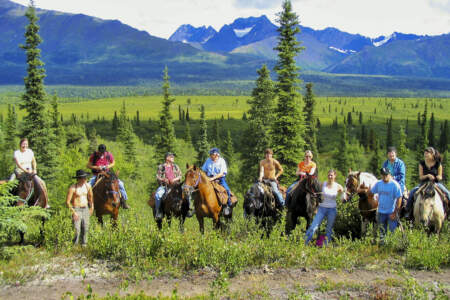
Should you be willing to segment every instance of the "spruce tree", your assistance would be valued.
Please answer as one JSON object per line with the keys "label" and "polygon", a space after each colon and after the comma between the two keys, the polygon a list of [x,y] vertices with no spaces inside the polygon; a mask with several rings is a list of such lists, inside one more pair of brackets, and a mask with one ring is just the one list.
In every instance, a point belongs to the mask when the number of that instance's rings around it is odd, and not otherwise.
{"label": "spruce tree", "polygon": [[255,84],[255,88],[252,91],[252,98],[247,101],[250,106],[248,113],[248,125],[244,132],[245,142],[242,146],[242,155],[243,163],[241,177],[244,182],[257,178],[259,167],[259,162],[264,156],[264,151],[271,146],[271,128],[274,118],[275,87],[273,82],[270,77],[270,72],[264,64],[261,69],[257,71],[258,77]]}
{"label": "spruce tree", "polygon": [[206,160],[209,156],[209,150],[210,146],[208,142],[207,131],[207,125],[205,117],[205,109],[204,105],[201,105],[200,126],[200,131],[199,135],[198,144],[197,164],[201,166]]}
{"label": "spruce tree", "polygon": [[120,113],[118,125],[118,133],[117,138],[119,142],[123,145],[124,149],[124,157],[126,161],[130,163],[134,166],[132,175],[133,177],[137,175],[137,168],[138,170],[137,161],[137,138],[134,132],[132,124],[130,120],[128,119],[126,109],[125,101],[124,100]]}
{"label": "spruce tree", "polygon": [[359,114],[359,124],[362,125],[363,121],[363,116],[361,111]]}
{"label": "spruce tree", "polygon": [[136,112],[136,126],[138,126],[139,128],[140,124],[140,114],[138,109]]}
{"label": "spruce tree", "polygon": [[280,163],[285,166],[286,181],[291,181],[295,176],[296,166],[303,156],[305,130],[304,119],[301,113],[302,102],[299,90],[300,79],[299,78],[299,69],[296,64],[295,58],[304,47],[300,47],[295,35],[300,32],[298,17],[292,9],[292,5],[289,0],[285,0],[282,5],[282,11],[277,14],[277,21],[280,26],[277,30],[279,34],[278,39],[278,45],[274,48],[278,53],[278,59],[275,68],[277,75],[277,87],[278,101],[275,120],[273,123],[273,147]]}
{"label": "spruce tree", "polygon": [[234,161],[235,157],[233,142],[232,136],[230,130],[227,130],[227,134],[226,138],[224,142],[223,153],[228,165],[231,165]]}
{"label": "spruce tree", "polygon": [[450,182],[450,153],[449,151],[445,151],[443,154],[442,159],[443,177],[443,183],[445,186],[449,186]]}
{"label": "spruce tree", "polygon": [[189,110],[189,106],[186,110],[186,114],[185,118],[188,123],[190,120]]}
{"label": "spruce tree", "polygon": [[403,159],[404,161],[407,156],[408,152],[408,150],[406,145],[407,137],[407,136],[403,127],[402,125],[400,128],[399,134],[399,138],[397,150],[397,156]]}
{"label": "spruce tree", "polygon": [[220,147],[221,142],[219,130],[219,125],[217,119],[215,119],[213,123],[212,130],[211,143],[209,143],[213,146],[221,148]]}
{"label": "spruce tree", "polygon": [[445,120],[441,127],[440,137],[439,144],[439,150],[443,153],[447,151],[448,149],[448,120]]}
{"label": "spruce tree", "polygon": [[91,129],[87,131],[87,135],[89,143],[87,153],[88,151],[88,156],[96,151],[97,151],[98,145],[97,135],[96,130],[95,128],[91,128]]}
{"label": "spruce tree", "polygon": [[368,138],[366,130],[365,125],[362,125],[361,127],[360,144],[365,148],[367,148],[368,144]]}
{"label": "spruce tree", "polygon": [[112,122],[112,130],[115,134],[117,130],[119,125],[119,120],[117,115],[117,111],[114,111],[114,116]]}
{"label": "spruce tree", "polygon": [[429,123],[428,136],[428,142],[429,146],[436,147],[435,139],[434,134],[435,122],[434,113],[432,113],[430,119]]}
{"label": "spruce tree", "polygon": [[190,127],[190,123],[188,122],[186,122],[184,127],[185,127],[184,135],[184,139],[187,143],[192,144],[192,140]]}
{"label": "spruce tree", "polygon": [[378,139],[375,134],[374,138],[374,142],[373,140],[374,147],[372,157],[369,163],[369,168],[372,173],[378,178],[380,176],[380,172],[379,171],[381,166],[382,160],[382,158],[380,154],[380,148]]}
{"label": "spruce tree", "polygon": [[314,110],[316,101],[315,102],[315,97],[312,90],[314,84],[310,83],[306,83],[306,93],[304,99],[304,108],[306,128],[305,137],[305,141],[308,149],[314,153],[316,159],[318,158],[317,143],[317,135],[316,118],[314,114]]}
{"label": "spruce tree", "polygon": [[387,149],[387,148],[393,146],[393,139],[392,122],[392,115],[389,120],[387,122],[387,127],[386,144],[386,151]]}
{"label": "spruce tree", "polygon": [[176,100],[171,97],[169,89],[170,89],[168,70],[167,65],[164,70],[163,81],[162,90],[163,88],[163,108],[160,113],[159,132],[159,141],[157,145],[157,151],[158,159],[163,159],[165,152],[175,152],[176,145],[176,141],[174,127],[170,110],[170,105]]}
{"label": "spruce tree", "polygon": [[350,126],[354,125],[353,124],[352,117],[352,113],[349,111],[347,115],[347,124]]}
{"label": "spruce tree", "polygon": [[30,23],[26,26],[25,39],[25,45],[19,46],[26,51],[27,71],[27,75],[24,79],[25,87],[25,92],[22,97],[20,108],[26,111],[23,121],[23,130],[22,135],[28,138],[31,147],[34,151],[38,166],[38,170],[43,178],[48,181],[52,181],[56,177],[57,155],[57,150],[54,142],[54,134],[50,127],[49,115],[46,109],[46,104],[47,100],[44,88],[45,69],[43,67],[44,63],[40,59],[41,51],[38,47],[42,40],[39,35],[39,26],[37,25],[38,19],[33,1],[31,1],[25,15]]}
{"label": "spruce tree", "polygon": [[54,142],[57,147],[60,151],[63,151],[63,148],[65,140],[65,131],[60,117],[60,113],[58,109],[58,100],[56,95],[54,95],[51,101],[51,105],[52,109],[50,113],[51,117],[51,126],[53,130],[55,135],[55,139]]}
{"label": "spruce tree", "polygon": [[349,155],[348,147],[347,130],[345,123],[342,128],[341,134],[338,147],[334,154],[334,159],[337,170],[342,174],[346,174],[351,164],[351,158]]}
{"label": "spruce tree", "polygon": [[14,105],[8,104],[8,109],[6,121],[4,127],[5,136],[4,139],[4,146],[3,148],[9,157],[12,157],[13,151],[17,148],[18,144],[17,131],[17,116]]}

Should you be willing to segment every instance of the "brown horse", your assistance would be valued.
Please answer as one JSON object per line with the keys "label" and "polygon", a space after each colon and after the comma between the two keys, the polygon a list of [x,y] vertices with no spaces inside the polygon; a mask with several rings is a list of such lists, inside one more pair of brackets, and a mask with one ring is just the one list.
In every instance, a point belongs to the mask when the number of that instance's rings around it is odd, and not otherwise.
{"label": "brown horse", "polygon": [[[179,218],[180,222],[179,226],[180,232],[184,232],[184,222],[189,210],[189,203],[186,198],[183,197],[183,193],[181,183],[177,183],[166,188],[169,190],[167,194],[161,204],[161,211],[165,217],[166,215],[169,226],[171,225],[171,220],[172,216]],[[155,192],[153,192],[148,202],[153,211],[153,215],[157,223],[158,229],[162,230],[162,219],[156,219],[155,196]]]}
{"label": "brown horse", "polygon": [[[16,202],[15,206],[21,206],[25,205],[32,206],[37,206],[45,209],[49,207],[48,204],[48,194],[47,189],[45,184],[36,174],[24,173],[19,174],[15,176],[19,182],[17,187],[13,189],[12,194],[18,196],[20,199]],[[44,231],[44,225],[46,218],[42,216],[42,227],[40,230],[41,238],[43,241]],[[19,230],[20,238],[20,244],[24,244],[24,236],[25,232]]]}
{"label": "brown horse", "polygon": [[[203,235],[204,231],[204,217],[208,217],[213,219],[213,223],[216,229],[221,228],[220,217],[223,205],[218,198],[212,183],[210,181],[208,176],[198,167],[194,165],[190,167],[187,163],[187,171],[185,175],[185,182],[182,187],[183,189],[183,197],[190,201],[193,196],[196,216],[199,223],[200,231]],[[232,212],[228,218],[231,220]]]}
{"label": "brown horse", "polygon": [[[376,213],[378,206],[378,201],[370,191],[371,187],[377,182],[377,178],[373,175],[369,173],[365,172],[353,171],[350,170],[346,180],[344,198],[345,201],[351,201],[354,195],[358,194],[359,198],[358,205],[361,217],[361,236],[364,236],[367,230],[367,224],[376,222]],[[376,233],[376,228],[374,225],[374,229]]]}
{"label": "brown horse", "polygon": [[119,213],[120,199],[119,184],[118,173],[113,173],[115,172],[110,170],[108,171],[101,172],[97,175],[97,179],[92,189],[93,193],[94,201],[94,207],[97,219],[98,219],[99,223],[103,224],[103,220],[102,216],[106,214],[112,215],[111,216],[115,225]]}

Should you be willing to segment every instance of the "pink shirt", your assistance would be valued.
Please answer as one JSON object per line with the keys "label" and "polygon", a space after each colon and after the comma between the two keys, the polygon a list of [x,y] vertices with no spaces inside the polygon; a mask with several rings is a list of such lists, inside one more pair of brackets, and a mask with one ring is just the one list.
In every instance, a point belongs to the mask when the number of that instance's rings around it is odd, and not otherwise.
{"label": "pink shirt", "polygon": [[165,169],[165,177],[170,181],[172,181],[175,177],[173,169],[173,165],[167,166],[166,164]]}

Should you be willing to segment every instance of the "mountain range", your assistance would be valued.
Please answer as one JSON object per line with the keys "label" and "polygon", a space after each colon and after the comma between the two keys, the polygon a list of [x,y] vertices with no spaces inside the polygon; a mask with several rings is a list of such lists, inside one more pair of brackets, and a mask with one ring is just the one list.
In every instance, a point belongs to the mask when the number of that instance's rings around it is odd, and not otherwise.
{"label": "mountain range", "polygon": [[[168,66],[171,80],[181,83],[239,80],[254,80],[258,69],[265,63],[271,67],[275,64],[276,54],[273,49],[277,42],[277,27],[265,16],[236,19],[233,23],[225,25],[218,31],[210,26],[195,27],[188,24],[180,26],[168,40],[154,36],[144,31],[140,31],[116,20],[104,20],[90,16],[37,9],[40,28],[42,56],[47,73],[46,83],[56,84],[111,85],[139,84],[151,80],[161,80],[164,66]],[[303,71],[318,72],[354,74],[408,76],[450,79],[450,34],[431,36],[397,33],[372,39],[361,35],[347,33],[334,28],[318,30],[300,25],[301,32],[296,36],[305,48],[296,61]],[[25,28],[28,22],[25,16],[26,7],[7,0],[0,0],[0,84],[21,84],[25,75],[25,54],[18,44],[23,44]],[[316,72],[315,78],[321,74]]]}

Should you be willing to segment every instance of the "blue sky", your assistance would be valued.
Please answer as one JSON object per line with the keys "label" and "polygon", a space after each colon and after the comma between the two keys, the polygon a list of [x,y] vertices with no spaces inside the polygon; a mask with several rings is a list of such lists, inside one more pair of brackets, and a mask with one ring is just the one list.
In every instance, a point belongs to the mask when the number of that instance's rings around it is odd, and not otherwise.
{"label": "blue sky", "polygon": [[[182,24],[190,24],[194,26],[211,25],[217,30],[225,24],[229,24],[239,17],[259,16],[265,13],[273,22],[276,18],[275,14],[281,10],[281,0],[125,0],[35,0],[35,5],[40,8],[75,13],[81,13],[105,19],[115,19],[156,36],[167,38]],[[299,17],[301,24],[316,29],[322,29],[328,27],[335,27],[341,30],[373,37],[390,34],[395,31],[406,33],[426,34],[433,35],[450,32],[450,0],[292,0],[293,7]],[[29,0],[12,0],[25,6]]]}

